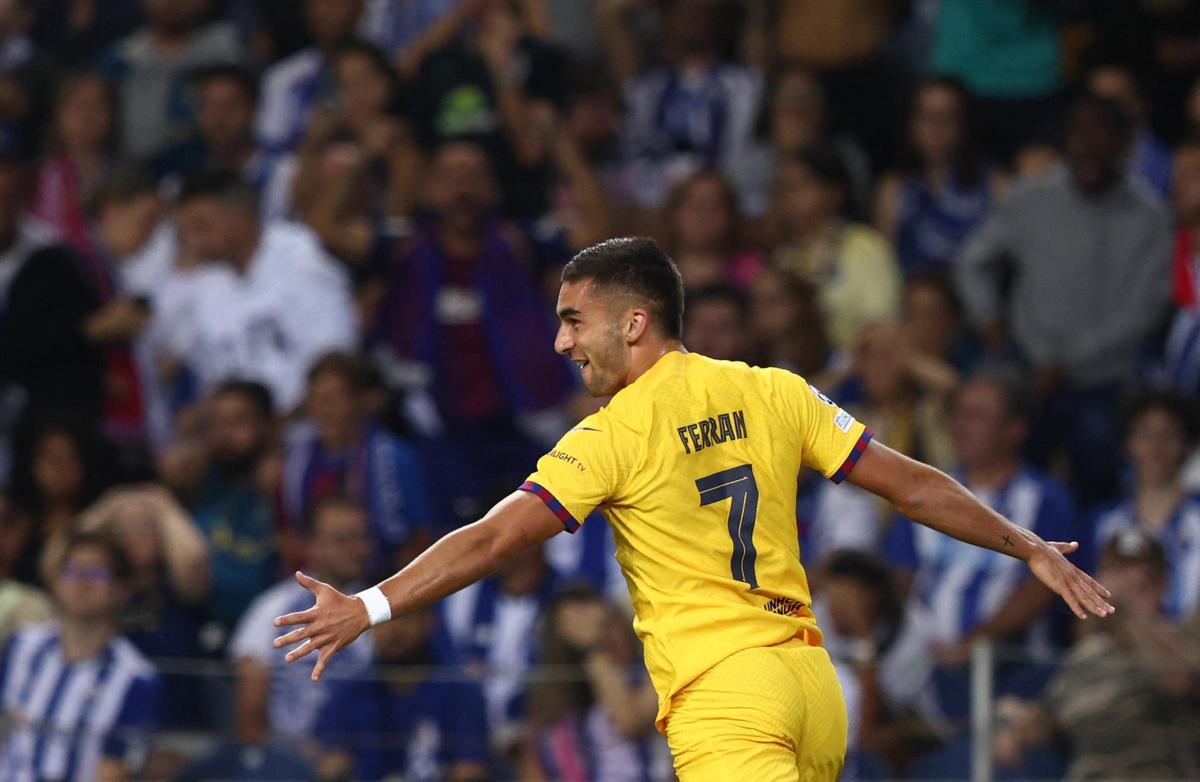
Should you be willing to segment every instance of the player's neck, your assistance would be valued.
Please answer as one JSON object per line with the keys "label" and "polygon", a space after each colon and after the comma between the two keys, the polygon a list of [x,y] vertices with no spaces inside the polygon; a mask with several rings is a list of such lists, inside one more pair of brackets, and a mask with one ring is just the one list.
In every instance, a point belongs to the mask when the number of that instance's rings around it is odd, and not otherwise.
{"label": "player's neck", "polygon": [[995,490],[1000,488],[1010,481],[1020,468],[1020,459],[1006,456],[988,462],[966,467],[966,474],[967,484],[973,489]]}
{"label": "player's neck", "polygon": [[652,343],[638,346],[634,351],[629,371],[626,377],[625,386],[630,385],[647,372],[661,359],[668,354],[674,352],[688,353],[680,340],[674,339],[667,340],[657,340]]}

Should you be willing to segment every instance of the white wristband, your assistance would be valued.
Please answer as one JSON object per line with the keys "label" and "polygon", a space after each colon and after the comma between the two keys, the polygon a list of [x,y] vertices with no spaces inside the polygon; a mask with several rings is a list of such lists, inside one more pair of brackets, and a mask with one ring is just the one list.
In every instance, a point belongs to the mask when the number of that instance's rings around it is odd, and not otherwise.
{"label": "white wristband", "polygon": [[391,620],[392,616],[390,603],[380,588],[376,586],[353,595],[361,600],[367,611],[371,627]]}

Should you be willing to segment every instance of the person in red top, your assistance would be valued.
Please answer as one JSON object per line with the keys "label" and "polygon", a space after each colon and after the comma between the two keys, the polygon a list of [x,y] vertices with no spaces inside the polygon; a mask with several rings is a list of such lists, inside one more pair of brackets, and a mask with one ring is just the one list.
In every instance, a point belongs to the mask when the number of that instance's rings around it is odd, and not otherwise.
{"label": "person in red top", "polygon": [[1200,352],[1197,348],[1197,337],[1200,333],[1200,137],[1180,144],[1174,152],[1172,186],[1172,196],[1176,220],[1175,238],[1172,261],[1173,301],[1177,309],[1165,346],[1161,381],[1180,392],[1194,395],[1200,388]]}

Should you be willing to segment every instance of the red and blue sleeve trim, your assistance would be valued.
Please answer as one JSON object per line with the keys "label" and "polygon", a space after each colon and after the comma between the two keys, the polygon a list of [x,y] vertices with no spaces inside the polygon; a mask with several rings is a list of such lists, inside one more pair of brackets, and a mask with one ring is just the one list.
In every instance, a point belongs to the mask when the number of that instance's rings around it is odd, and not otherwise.
{"label": "red and blue sleeve trim", "polygon": [[869,429],[865,429],[844,461],[835,473],[831,476],[830,480],[836,484],[840,483],[851,473],[871,439],[873,438],[873,434]]}
{"label": "red and blue sleeve trim", "polygon": [[540,485],[531,481],[526,481],[519,488],[540,498],[563,524],[567,532],[574,533],[581,525],[552,493]]}

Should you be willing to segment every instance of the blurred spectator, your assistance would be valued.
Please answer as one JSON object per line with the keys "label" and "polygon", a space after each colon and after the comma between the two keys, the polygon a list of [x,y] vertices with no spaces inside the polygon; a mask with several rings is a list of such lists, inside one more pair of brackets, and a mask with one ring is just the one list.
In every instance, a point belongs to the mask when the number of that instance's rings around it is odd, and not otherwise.
{"label": "blurred spectator", "polygon": [[1133,68],[1117,63],[1099,63],[1091,69],[1087,77],[1087,88],[1096,94],[1110,99],[1120,105],[1132,122],[1132,140],[1127,152],[1127,172],[1131,179],[1142,184],[1160,196],[1168,196],[1171,184],[1171,152],[1150,126],[1150,107],[1143,83]]}
{"label": "blurred spectator", "polygon": [[45,593],[15,579],[19,559],[26,550],[32,530],[32,522],[28,516],[15,512],[8,498],[0,494],[0,645],[5,645],[11,635],[25,625],[50,620],[53,615],[53,607]]}
{"label": "blurred spectator", "polygon": [[671,778],[664,761],[670,752],[653,727],[658,699],[641,665],[640,648],[625,616],[589,590],[568,590],[558,595],[545,609],[545,622],[540,631],[540,662],[564,677],[534,682],[530,688],[530,729],[522,765],[522,779],[538,782],[550,780],[594,780],[598,782],[649,782]]}
{"label": "blurred spectator", "polygon": [[831,128],[825,90],[819,78],[812,70],[796,65],[784,65],[774,74],[765,119],[766,146],[760,146],[750,158],[728,174],[742,196],[741,211],[748,216],[760,217],[766,212],[778,161],[794,157],[810,147],[828,146],[841,158],[848,174],[847,212],[856,219],[867,216],[872,197],[871,164],[861,146],[849,135]]}
{"label": "blurred spectator", "polygon": [[1173,297],[1176,310],[1165,343],[1161,383],[1193,397],[1200,391],[1200,354],[1196,337],[1200,332],[1200,135],[1178,145],[1174,153],[1172,193],[1175,217],[1175,226],[1172,268]]}
{"label": "blurred spectator", "polygon": [[236,63],[244,57],[234,29],[226,23],[205,24],[213,0],[144,0],[146,24],[116,44],[103,59],[102,66],[118,86],[120,97],[119,126],[124,154],[139,159],[148,159],[184,137],[193,118],[193,108],[187,94],[190,78],[195,70],[221,63]]}
{"label": "blurred spectator", "polygon": [[263,385],[249,381],[229,380],[218,385],[204,403],[204,425],[198,438],[178,441],[161,457],[162,480],[183,498],[210,551],[211,591],[208,603],[208,616],[217,621],[227,636],[251,600],[272,585],[279,563],[273,504],[278,464],[272,457],[274,419],[269,391]]}
{"label": "blurred spectator", "polygon": [[614,222],[610,203],[603,176],[614,172],[595,167],[586,155],[584,143],[598,143],[573,124],[579,122],[578,114],[561,117],[548,102],[538,102],[531,107],[532,121],[547,150],[544,156],[551,169],[547,195],[549,211],[531,223],[527,221],[523,223],[540,259],[543,275],[556,297],[561,267],[574,253],[611,236]]}
{"label": "blurred spectator", "polygon": [[[273,646],[273,640],[283,632],[273,627],[274,617],[312,607],[312,594],[290,576],[255,599],[246,610],[228,647],[235,667],[235,736],[240,743],[261,744],[270,736],[293,742],[313,738],[319,715],[338,679],[363,673],[376,653],[370,634],[341,652],[328,668],[328,675],[313,683],[306,665],[286,665],[283,654]],[[355,593],[365,586],[363,581],[370,558],[370,535],[368,519],[362,507],[346,498],[330,496],[313,508],[308,545],[307,573],[346,593]]]}
{"label": "blurred spectator", "polygon": [[560,111],[565,107],[567,94],[567,65],[564,53],[534,35],[524,10],[509,0],[485,0],[476,4],[474,23],[460,39],[430,53],[421,64],[409,94],[409,116],[420,142],[428,149],[453,140],[471,140],[481,144],[491,158],[504,194],[503,207],[513,217],[526,218],[541,214],[546,208],[543,126],[532,121],[531,105],[545,103]]}
{"label": "blurred spectator", "polygon": [[446,599],[439,605],[448,645],[447,658],[461,662],[482,681],[491,747],[498,758],[513,761],[519,748],[527,717],[527,704],[523,681],[536,661],[537,651],[536,627],[544,611],[556,592],[558,586],[539,546],[521,552],[503,566],[496,575],[467,587]]}
{"label": "blurred spectator", "polygon": [[912,274],[905,282],[903,301],[903,327],[914,351],[943,361],[960,374],[968,374],[982,358],[983,349],[976,336],[967,328],[962,304],[952,278],[944,272],[928,271]]}
{"label": "blurred spectator", "polygon": [[40,223],[23,215],[28,185],[26,166],[12,157],[0,160],[0,251],[0,308],[5,313],[0,325],[0,378],[12,384],[5,395],[16,394],[5,406],[8,417],[20,412],[26,423],[43,412],[60,406],[99,415],[104,401],[104,344],[125,341],[144,325],[147,315],[130,300],[116,300],[100,307],[85,273],[67,249],[55,243],[52,235]]}
{"label": "blurred spectator", "polygon": [[772,259],[775,264],[798,274],[817,289],[827,333],[835,346],[846,349],[861,328],[871,322],[896,318],[899,314],[901,277],[891,248],[880,234],[867,225],[848,221],[843,218],[848,186],[846,169],[839,156],[826,147],[804,150],[797,157],[780,162],[772,211],[778,242]]}
{"label": "blurred spectator", "polygon": [[294,166],[287,166],[281,157],[262,147],[255,138],[253,124],[259,101],[258,78],[250,71],[238,65],[217,65],[200,70],[194,78],[197,102],[195,130],[190,136],[165,149],[154,162],[160,176],[187,176],[206,169],[234,172],[260,190],[261,218],[265,222],[289,217]]}
{"label": "blurred spectator", "polygon": [[427,488],[426,472],[414,447],[383,429],[370,415],[368,395],[371,385],[366,364],[349,354],[331,353],[319,358],[309,371],[306,405],[307,426],[288,440],[282,483],[282,503],[290,533],[300,533],[310,511],[322,498],[335,494],[349,497],[366,509],[370,522],[375,559],[369,576],[383,576],[399,570],[434,540],[434,512]]}
{"label": "blurred spectator", "polygon": [[348,43],[339,49],[332,57],[333,74],[339,103],[339,119],[347,131],[356,138],[363,139],[383,118],[394,117],[398,106],[400,85],[395,73],[380,50],[366,43]]}
{"label": "blurred spectator", "polygon": [[288,157],[282,165],[296,169],[292,195],[295,212],[315,229],[331,253],[360,269],[375,260],[377,234],[389,228],[391,218],[406,218],[419,183],[420,173],[415,167],[420,158],[407,126],[397,114],[398,81],[381,52],[367,44],[350,42],[330,57],[337,100],[331,106],[317,109],[294,156]]}
{"label": "blurred spectator", "polygon": [[[935,728],[924,721],[923,712],[934,710],[920,702],[932,694],[921,690],[921,667],[928,667],[928,658],[918,633],[906,632],[904,603],[899,584],[885,561],[866,552],[845,550],[834,553],[821,570],[813,608],[823,631],[823,644],[832,658],[846,697],[850,727],[845,774],[857,774],[858,778],[874,778],[863,773],[874,757],[888,764],[892,772],[888,777],[904,778],[899,772],[913,757],[930,748],[936,741]],[[925,658],[925,665],[912,666],[914,651]]]}
{"label": "blurred spectator", "polygon": [[301,140],[312,117],[313,111],[335,95],[334,75],[331,68],[331,58],[338,49],[351,41],[363,10],[363,0],[303,0],[303,15],[312,43],[309,47],[272,66],[262,77],[262,97],[256,124],[258,140],[274,151],[289,151]]}
{"label": "blurred spectator", "polygon": [[749,324],[757,353],[755,364],[782,368],[801,374],[817,387],[830,387],[832,365],[836,362],[826,331],[815,287],[794,273],[769,266],[757,276],[751,287]]}
{"label": "blurred spectator", "polygon": [[1023,148],[1035,144],[1049,145],[1053,140],[1053,129],[1060,104],[1057,93],[1063,85],[1060,34],[1053,7],[1031,0],[942,0],[936,21],[931,69],[936,73],[959,78],[978,99],[983,126],[987,131],[989,148],[1000,162],[1007,163]]}
{"label": "blurred spectator", "polygon": [[907,148],[901,168],[886,175],[880,182],[875,215],[875,226],[896,246],[898,258],[905,275],[930,268],[947,268],[955,260],[967,236],[984,220],[998,193],[998,180],[982,158],[980,131],[975,122],[972,98],[959,81],[946,77],[935,77],[925,80],[913,96],[909,110]]}
{"label": "blurred spectator", "polygon": [[31,213],[57,232],[63,241],[80,254],[93,254],[95,249],[87,218],[91,202],[105,183],[116,157],[116,94],[111,84],[103,74],[96,71],[79,71],[65,78],[58,88],[46,157],[37,173]]}
{"label": "blurred spectator", "polygon": [[541,450],[525,429],[532,414],[552,412],[575,388],[569,365],[550,350],[555,333],[550,311],[532,277],[532,258],[524,236],[510,224],[491,216],[498,195],[486,156],[474,143],[454,142],[440,147],[427,174],[427,202],[434,214],[388,261],[387,292],[368,342],[390,383],[418,382],[418,389],[432,395],[432,404],[419,425],[428,433],[439,435],[448,449],[446,468],[431,467],[435,481],[453,480],[439,490],[458,496],[493,492],[493,487],[518,485],[524,476],[517,471]]}
{"label": "blurred spectator", "polygon": [[46,416],[35,424],[26,458],[19,459],[12,486],[12,498],[16,512],[29,518],[32,526],[29,538],[17,564],[17,577],[29,583],[49,585],[48,577],[57,563],[44,555],[48,548],[58,549],[76,530],[78,516],[106,487],[111,475],[111,457],[107,445],[91,420],[64,412]]}
{"label": "blurred spectator", "polygon": [[135,165],[123,165],[112,171],[90,203],[88,230],[90,250],[79,257],[96,300],[103,308],[122,314],[125,320],[120,329],[113,327],[104,347],[105,429],[110,437],[131,449],[140,450],[149,442],[158,443],[166,429],[156,374],[145,328],[152,316],[154,293],[152,286],[142,286],[143,256],[149,251],[164,217],[155,179],[145,170]]}
{"label": "blurred spectator", "polygon": [[37,4],[26,0],[5,0],[0,6],[0,144],[10,151],[20,150],[24,155],[32,156],[38,153],[51,109],[57,72],[57,64],[40,51],[30,38],[29,34]]}
{"label": "blurred spectator", "polygon": [[665,208],[665,248],[679,269],[686,289],[695,289],[716,284],[730,283],[745,288],[764,264],[763,255],[745,249],[742,243],[736,195],[724,177],[716,169],[702,169],[681,180],[672,190]]}
{"label": "blurred spectator", "polygon": [[1110,587],[1119,610],[1103,620],[1070,650],[1042,697],[1034,703],[1005,699],[998,704],[1001,727],[995,746],[997,762],[1008,767],[1017,765],[1025,747],[1060,737],[1070,744],[1072,758],[1067,779],[1185,779],[1200,775],[1200,754],[1196,749],[1192,705],[1200,678],[1200,638],[1173,627],[1161,613],[1169,569],[1162,548],[1148,535],[1127,531],[1113,540],[1103,551],[1098,579]]}
{"label": "blurred spectator", "polygon": [[[1165,314],[1169,289],[1170,231],[1166,213],[1146,190],[1131,186],[1122,174],[1122,155],[1129,138],[1129,121],[1118,105],[1085,92],[1069,108],[1065,142],[1067,166],[1019,183],[968,242],[956,267],[960,289],[971,321],[983,330],[992,350],[1002,342],[1005,324],[1035,373],[1035,387],[1045,400],[1033,447],[1045,460],[1061,448],[1069,458],[1072,485],[1086,506],[1114,488],[1118,434],[1114,410],[1120,383],[1128,379],[1143,343]],[[1003,262],[1011,264],[1011,292],[1005,305],[1000,292]]]}
{"label": "blurred spectator", "polygon": [[296,155],[297,175],[293,194],[295,210],[317,234],[328,251],[349,265],[356,282],[371,281],[380,275],[388,253],[408,239],[412,229],[411,217],[422,183],[424,159],[418,146],[402,124],[389,117],[381,117],[363,138],[357,139],[340,130],[337,118],[332,115],[320,114]]}
{"label": "blurred spectator", "polygon": [[1184,106],[1184,138],[1200,134],[1200,78],[1197,78],[1192,84]]}
{"label": "blurred spectator", "polygon": [[324,751],[317,768],[321,779],[383,780],[402,776],[406,782],[467,782],[490,779],[487,728],[482,694],[476,682],[445,680],[450,669],[430,670],[438,661],[434,651],[433,636],[436,620],[434,612],[425,609],[398,617],[372,631],[377,652],[376,665],[353,679],[336,682],[330,699],[323,707],[316,731]]}
{"label": "blurred spectator", "polygon": [[[966,713],[965,667],[973,641],[987,639],[1022,644],[1029,653],[1044,656],[1057,640],[1049,620],[1052,593],[1022,570],[1021,561],[987,549],[968,549],[965,543],[931,534],[929,530],[901,519],[893,526],[890,543],[894,564],[912,574],[912,620],[924,632],[928,651],[940,665],[934,680],[941,706],[950,719],[962,719]],[[1050,541],[1078,540],[1075,512],[1070,496],[1060,484],[1021,463],[1021,447],[1029,429],[1029,391],[1019,376],[999,370],[982,370],[963,384],[955,399],[952,418],[954,443],[959,466],[954,474],[975,495],[1006,518]],[[997,687],[1003,692],[1019,668],[1000,668]]]}
{"label": "blurred spectator", "polygon": [[144,20],[142,0],[91,0],[41,0],[32,4],[34,15],[31,36],[39,48],[61,65],[69,67],[76,67],[94,63],[99,55],[117,40],[133,32]]}
{"label": "blurred spectator", "polygon": [[869,150],[876,164],[886,164],[893,154],[897,140],[891,130],[893,121],[901,109],[894,98],[899,92],[900,63],[889,62],[885,50],[903,3],[892,0],[858,0],[854,2],[828,3],[821,0],[790,0],[776,4],[779,13],[774,28],[778,56],[784,61],[813,69],[822,79],[830,107],[829,114],[836,124],[835,131],[848,131]]}
{"label": "blurred spectator", "polygon": [[1,684],[5,722],[9,725],[0,754],[12,778],[70,780],[74,782],[132,778],[139,773],[146,752],[147,732],[157,727],[159,680],[154,668],[130,642],[117,633],[128,589],[130,568],[119,545],[105,536],[94,533],[76,535],[68,542],[54,571],[53,590],[61,612],[61,622],[34,626],[18,632],[6,646]]}
{"label": "blurred spectator", "polygon": [[[586,61],[572,65],[566,106],[560,121],[560,127],[568,132],[582,158],[600,181],[606,199],[620,217],[619,222],[623,225],[633,220],[625,215],[633,206],[633,185],[630,168],[620,142],[622,107],[619,91],[608,76],[600,61]],[[551,198],[552,207],[560,207],[560,196]]]}
{"label": "blurred spectator", "polygon": [[[832,389],[833,397],[860,420],[870,421],[873,433],[895,450],[946,470],[954,462],[951,438],[946,422],[947,400],[955,391],[958,379],[955,373],[939,359],[914,350],[906,333],[897,324],[879,323],[866,326],[859,334],[854,345],[850,378]],[[884,536],[893,514],[890,505],[857,486],[818,482],[805,554],[806,561],[820,563],[838,550],[851,549],[881,554]]]}
{"label": "blurred spectator", "polygon": [[733,23],[736,5],[725,0],[672,0],[665,4],[655,48],[662,60],[644,64],[630,26],[636,0],[619,0],[600,4],[599,26],[611,69],[622,86],[627,113],[625,121],[626,144],[637,165],[635,198],[642,207],[660,207],[674,184],[701,167],[715,167],[731,175],[750,152],[754,130],[763,99],[763,75],[756,70],[732,60],[730,49],[738,31]]}
{"label": "blurred spectator", "polygon": [[424,57],[430,52],[444,45],[461,33],[463,27],[473,19],[479,0],[411,0],[405,3],[392,0],[366,0],[358,32],[367,40],[381,49],[394,64],[395,70],[406,81],[412,78]]}
{"label": "blurred spectator", "polygon": [[183,250],[203,260],[205,265],[164,294],[155,311],[155,338],[161,353],[194,371],[204,391],[231,377],[257,380],[267,385],[281,414],[291,411],[302,401],[305,373],[316,357],[329,350],[352,347],[357,341],[353,306],[345,276],[308,229],[293,223],[274,223],[260,228],[258,192],[233,173],[208,171],[188,180],[179,197],[175,219]]}
{"label": "blurred spectator", "polygon": [[[559,584],[588,588],[631,613],[631,603],[627,585],[616,557],[616,547],[611,527],[601,512],[596,511],[586,519],[581,527],[575,534],[554,536],[544,544],[543,551],[546,562],[553,571]],[[588,522],[599,522],[591,524],[591,530],[586,529]]]}
{"label": "blurred spectator", "polygon": [[1132,469],[1130,490],[1120,502],[1099,512],[1094,524],[1096,550],[1101,550],[1121,532],[1139,530],[1160,542],[1168,562],[1163,614],[1174,621],[1186,621],[1200,610],[1200,498],[1189,495],[1181,484],[1181,470],[1197,441],[1197,426],[1193,401],[1164,392],[1144,392],[1131,400],[1125,415],[1125,453]]}
{"label": "blurred spectator", "polygon": [[[123,548],[131,569],[121,627],[123,634],[147,657],[194,659],[202,655],[200,634],[203,618],[200,608],[209,596],[211,585],[208,548],[202,533],[166,489],[152,484],[112,489],[80,517],[79,528],[82,532],[100,532],[113,535]],[[160,710],[161,723],[171,727],[205,725],[208,717],[201,705],[203,680],[189,673],[169,672],[162,679],[163,704]],[[48,546],[49,561],[58,561],[58,551]]]}
{"label": "blurred spectator", "polygon": [[707,285],[689,294],[685,318],[683,340],[689,350],[720,360],[739,361],[749,361],[752,351],[751,334],[748,326],[749,304],[746,295],[730,285]]}
{"label": "blurred spectator", "polygon": [[855,387],[839,389],[837,395],[859,419],[872,421],[872,430],[892,447],[910,456],[946,470],[954,460],[945,415],[950,400],[959,387],[959,375],[938,356],[929,354],[915,348],[909,335],[900,324],[878,323],[863,328],[855,341],[852,366],[853,374],[847,385]]}

